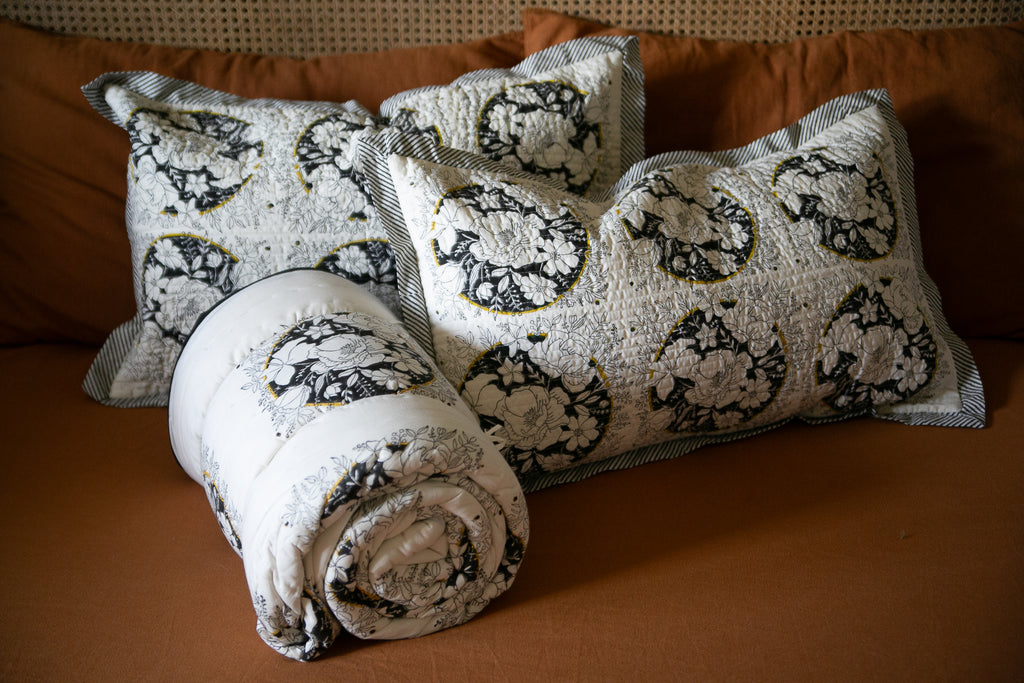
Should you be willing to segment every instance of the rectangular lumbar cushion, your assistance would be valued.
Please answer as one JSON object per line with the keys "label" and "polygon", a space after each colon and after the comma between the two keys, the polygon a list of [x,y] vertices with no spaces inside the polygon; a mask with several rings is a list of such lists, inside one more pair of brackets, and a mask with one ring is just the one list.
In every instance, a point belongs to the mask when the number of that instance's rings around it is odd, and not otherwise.
{"label": "rectangular lumbar cushion", "polygon": [[600,202],[576,197],[540,179],[504,169],[490,161],[387,131],[359,142],[371,188],[396,252],[406,325],[435,353],[440,367],[490,432],[504,441],[504,454],[529,488],[684,452],[702,444],[768,428],[795,417],[814,422],[867,414],[914,424],[980,426],[985,420],[980,380],[968,350],[945,323],[938,294],[922,266],[910,153],[886,91],[868,91],[838,98],[784,129],[731,152],[672,152],[636,164]]}

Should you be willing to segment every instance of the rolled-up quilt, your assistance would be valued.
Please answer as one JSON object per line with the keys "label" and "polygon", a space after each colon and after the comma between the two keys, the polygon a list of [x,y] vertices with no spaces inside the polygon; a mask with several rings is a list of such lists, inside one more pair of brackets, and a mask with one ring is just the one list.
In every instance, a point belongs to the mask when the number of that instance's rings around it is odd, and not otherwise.
{"label": "rolled-up quilt", "polygon": [[422,635],[465,622],[511,585],[528,539],[528,519],[520,484],[498,449],[435,366],[383,304],[344,278],[319,271],[295,270],[272,276],[238,292],[209,312],[196,327],[177,363],[170,392],[169,421],[172,448],[183,469],[204,487],[223,533],[243,560],[261,638],[286,656],[305,661],[319,656],[343,630],[361,638],[392,639]]}

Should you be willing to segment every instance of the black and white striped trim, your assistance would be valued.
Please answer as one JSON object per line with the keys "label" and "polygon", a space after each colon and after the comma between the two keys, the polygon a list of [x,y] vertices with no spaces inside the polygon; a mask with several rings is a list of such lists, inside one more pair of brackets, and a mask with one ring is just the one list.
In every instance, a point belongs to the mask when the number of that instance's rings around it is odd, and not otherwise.
{"label": "black and white striped trim", "polygon": [[110,334],[92,363],[82,385],[83,391],[93,399],[105,405],[126,408],[149,407],[162,407],[167,405],[168,399],[166,392],[150,392],[143,396],[133,398],[125,397],[112,398],[109,393],[122,363],[129,353],[141,333],[143,322],[137,316],[118,327]]}
{"label": "black and white striped trim", "polygon": [[277,107],[308,111],[333,112],[347,112],[372,118],[372,113],[362,105],[353,100],[342,103],[322,101],[297,101],[271,98],[251,99],[204,87],[195,83],[145,71],[106,72],[81,88],[83,94],[97,112],[123,129],[125,122],[106,100],[106,92],[110,86],[120,86],[153,101],[157,108],[180,110],[224,106],[258,109]]}

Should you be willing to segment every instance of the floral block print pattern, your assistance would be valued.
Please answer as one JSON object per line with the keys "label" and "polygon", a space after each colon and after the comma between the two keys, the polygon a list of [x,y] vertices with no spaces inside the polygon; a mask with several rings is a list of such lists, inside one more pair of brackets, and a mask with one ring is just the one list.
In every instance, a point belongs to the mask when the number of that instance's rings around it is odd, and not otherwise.
{"label": "floral block print pattern", "polygon": [[400,135],[378,134],[361,143],[371,185],[382,200],[384,222],[398,251],[407,325],[435,352],[441,368],[489,431],[503,441],[503,452],[529,489],[684,452],[700,445],[766,429],[794,417],[820,422],[867,414],[921,424],[980,426],[985,418],[980,382],[966,346],[946,326],[934,287],[922,269],[910,164],[903,134],[884,91],[871,91],[835,100],[789,128],[739,150],[717,153],[680,152],[650,159],[632,168],[601,202],[575,198],[539,180],[501,170],[479,157],[448,151],[433,152]]}
{"label": "floral block print pattern", "polygon": [[352,314],[318,316],[304,320],[291,328],[276,340],[264,362],[265,388],[277,402],[292,405],[339,405],[385,393],[399,393],[433,381],[435,376],[425,359],[420,357],[401,337],[375,329],[374,321],[357,320]]}
{"label": "floral block print pattern", "polygon": [[634,239],[650,240],[657,247],[659,268],[682,280],[703,284],[727,279],[742,269],[753,254],[756,238],[755,224],[751,215],[735,198],[713,184],[708,184],[706,175],[698,169],[673,169],[672,173],[653,172],[642,179],[633,187],[634,193],[617,207],[623,225]]}
{"label": "floral block print pattern", "polygon": [[772,186],[788,216],[793,220],[811,220],[819,231],[818,244],[848,258],[871,260],[888,256],[898,238],[895,201],[884,174],[882,161],[877,155],[870,159],[862,159],[857,163],[845,161],[832,150],[818,149],[783,160],[773,172]]}
{"label": "floral block print pattern", "polygon": [[554,212],[540,212],[537,206],[520,201],[514,187],[472,185],[447,192],[440,199],[436,210],[431,247],[437,264],[447,270],[453,280],[459,282],[459,296],[487,310],[506,313],[525,312],[550,305],[574,285],[584,267],[588,250],[588,232],[570,210],[558,206]]}
{"label": "floral block print pattern", "polygon": [[[577,40],[568,47],[539,53],[510,70],[490,70],[468,74],[451,85],[401,95],[383,116],[375,116],[359,104],[247,99],[147,72],[107,73],[83,89],[98,111],[127,131],[129,142],[127,225],[135,267],[138,316],[112,335],[86,380],[86,391],[99,400],[117,405],[164,404],[172,366],[198,317],[232,291],[271,274],[293,268],[319,268],[359,283],[398,311],[396,261],[356,155],[356,142],[365,133],[389,128],[421,137],[426,143],[486,151],[502,163],[546,175],[567,190],[580,193],[606,187],[641,154],[642,78],[635,38]],[[197,249],[199,244],[214,245],[232,266],[211,274],[213,265],[193,256],[177,257],[167,252]],[[479,120],[479,127],[464,135],[462,116]],[[628,95],[636,101],[627,106],[620,100]]]}
{"label": "floral block print pattern", "polygon": [[[278,652],[298,660],[316,659],[343,631],[364,639],[415,637],[465,622],[512,585],[528,541],[528,519],[522,489],[500,452],[426,354],[384,306],[354,284],[311,268],[277,274],[239,291],[205,317],[187,343],[175,372],[169,411],[172,446],[184,470],[205,488],[213,512],[229,544],[242,558],[260,636]],[[329,310],[306,315],[311,305]],[[228,341],[225,330],[240,331]]]}
{"label": "floral block print pattern", "polygon": [[487,157],[512,164],[534,173],[555,179],[575,193],[584,194],[595,178],[604,145],[599,119],[589,114],[586,93],[569,84],[552,81],[511,86],[490,98],[481,111],[477,131],[477,141],[481,151]]}
{"label": "floral block print pattern", "polygon": [[656,354],[652,366],[652,377],[659,381],[648,389],[651,412],[667,411],[670,420],[664,429],[670,432],[716,432],[732,428],[747,422],[765,409],[775,399],[785,380],[787,361],[782,339],[776,326],[772,326],[772,334],[764,338],[764,331],[729,314],[737,310],[737,301],[720,302],[721,316],[697,308],[678,322]]}

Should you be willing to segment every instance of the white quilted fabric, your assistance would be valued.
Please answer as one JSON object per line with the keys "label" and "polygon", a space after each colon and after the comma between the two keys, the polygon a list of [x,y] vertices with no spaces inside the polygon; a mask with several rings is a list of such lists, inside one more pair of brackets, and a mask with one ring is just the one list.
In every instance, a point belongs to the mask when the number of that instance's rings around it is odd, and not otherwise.
{"label": "white quilted fabric", "polygon": [[333,274],[299,269],[261,280],[222,302],[203,319],[185,347],[175,371],[168,409],[173,450],[185,471],[204,487],[225,537],[242,558],[261,638],[286,656],[304,660],[318,657],[343,630],[361,638],[393,639],[423,635],[467,621],[512,584],[528,539],[528,519],[521,487],[494,444],[429,359],[385,307],[359,287]]}
{"label": "white quilted fabric", "polygon": [[[738,150],[718,154],[678,153],[647,160],[630,171],[604,201],[589,201],[467,155],[426,147],[393,135],[376,135],[362,145],[375,197],[393,197],[380,203],[393,245],[398,245],[408,322],[434,349],[441,368],[488,430],[505,440],[503,453],[528,488],[560,480],[549,475],[590,466],[623,466],[775,425],[788,419],[829,420],[867,413],[914,423],[980,425],[985,419],[979,381],[966,347],[946,327],[935,290],[921,265],[909,154],[885,92],[870,92],[839,99],[783,131]],[[672,440],[671,449],[629,454],[632,450]]]}

